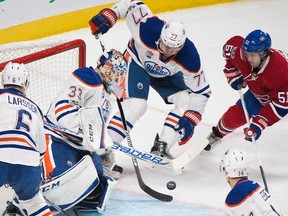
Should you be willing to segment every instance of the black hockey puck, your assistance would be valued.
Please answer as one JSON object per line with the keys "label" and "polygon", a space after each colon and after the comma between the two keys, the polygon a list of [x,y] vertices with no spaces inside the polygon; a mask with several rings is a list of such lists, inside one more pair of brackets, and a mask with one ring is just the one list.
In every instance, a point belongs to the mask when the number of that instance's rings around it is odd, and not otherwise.
{"label": "black hockey puck", "polygon": [[174,190],[176,187],[176,183],[173,181],[169,181],[169,183],[168,181],[166,185],[169,190]]}

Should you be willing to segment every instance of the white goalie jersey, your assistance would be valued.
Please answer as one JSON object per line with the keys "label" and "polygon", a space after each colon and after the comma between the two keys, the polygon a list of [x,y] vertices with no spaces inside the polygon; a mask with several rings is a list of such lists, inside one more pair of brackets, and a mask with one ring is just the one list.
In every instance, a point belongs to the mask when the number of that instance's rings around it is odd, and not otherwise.
{"label": "white goalie jersey", "polygon": [[[48,123],[51,123],[63,128],[67,129],[67,133],[60,132],[50,127],[46,127],[46,133],[51,134],[60,138],[65,137],[65,141],[69,141],[69,144],[76,148],[86,150],[82,145],[83,137],[83,127],[82,129],[79,118],[79,111],[81,108],[94,107],[100,112],[103,124],[109,119],[115,100],[114,96],[108,94],[105,90],[99,75],[92,68],[84,67],[86,68],[77,69],[67,81],[61,90],[51,104],[45,119]],[[98,125],[99,127],[104,128],[104,125]]]}

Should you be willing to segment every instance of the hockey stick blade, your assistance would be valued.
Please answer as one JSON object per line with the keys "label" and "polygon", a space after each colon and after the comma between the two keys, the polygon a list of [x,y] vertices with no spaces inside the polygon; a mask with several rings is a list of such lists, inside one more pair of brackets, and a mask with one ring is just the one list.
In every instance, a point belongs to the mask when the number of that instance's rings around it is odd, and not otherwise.
{"label": "hockey stick blade", "polygon": [[175,170],[178,170],[183,168],[191,162],[194,158],[200,154],[207,145],[207,140],[205,139],[198,139],[198,138],[196,139],[191,141],[191,147],[190,147],[184,152],[174,159],[171,160],[171,168]]}
{"label": "hockey stick blade", "polygon": [[161,201],[167,202],[171,202],[173,200],[173,196],[161,193],[154,190],[144,183],[143,178],[142,180],[141,174],[139,169],[138,164],[135,158],[132,158],[134,165],[135,165],[134,161],[136,161],[137,166],[134,166],[136,174],[138,177],[137,179],[140,187],[143,191],[152,197]]}
{"label": "hockey stick blade", "polygon": [[[114,142],[112,149],[115,151],[117,151],[127,155],[128,156],[136,158],[141,160],[145,162],[151,163],[157,166],[161,166],[170,169],[176,170],[181,169],[187,165],[189,163],[204,149],[207,144],[207,140],[198,140],[198,138],[196,142],[191,144],[192,146],[189,148],[183,153],[176,158],[174,159],[169,159],[161,157],[158,157],[157,155],[150,153],[138,150],[132,147],[124,146],[116,142]],[[73,136],[79,136],[79,134],[77,134],[65,128],[51,123],[45,122],[45,126],[48,127],[52,128],[58,131],[64,132]]]}
{"label": "hockey stick blade", "polygon": [[146,162],[153,163],[153,164],[167,166],[171,166],[171,159],[164,158],[151,153],[149,153],[142,151],[137,150],[134,148],[121,145],[120,143],[114,142],[112,149],[116,151],[118,151],[127,155],[131,157],[139,159]]}
{"label": "hockey stick blade", "polygon": [[201,153],[207,144],[207,140],[205,139],[200,139],[202,140],[197,139],[187,150],[174,159],[170,159],[161,157],[154,154],[138,150],[134,149],[136,148],[124,146],[116,142],[114,142],[112,149],[119,152],[123,153],[131,157],[153,164],[153,165],[162,167],[166,169],[174,170],[178,170],[181,169],[191,162],[195,157]]}

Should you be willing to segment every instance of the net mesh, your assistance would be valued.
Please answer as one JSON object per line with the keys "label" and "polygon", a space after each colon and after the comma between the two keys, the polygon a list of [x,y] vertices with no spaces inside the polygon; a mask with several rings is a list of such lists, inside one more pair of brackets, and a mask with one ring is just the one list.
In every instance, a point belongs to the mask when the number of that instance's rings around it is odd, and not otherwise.
{"label": "net mesh", "polygon": [[35,102],[42,110],[44,114],[47,112],[50,104],[71,73],[76,69],[80,67],[84,67],[86,58],[85,54],[86,50],[85,41],[77,39],[79,40],[67,41],[47,41],[43,40],[5,44],[0,46],[0,71],[2,71],[8,61],[12,61],[13,62],[24,63],[28,71],[29,71],[30,83],[29,87],[26,92],[27,96]]}

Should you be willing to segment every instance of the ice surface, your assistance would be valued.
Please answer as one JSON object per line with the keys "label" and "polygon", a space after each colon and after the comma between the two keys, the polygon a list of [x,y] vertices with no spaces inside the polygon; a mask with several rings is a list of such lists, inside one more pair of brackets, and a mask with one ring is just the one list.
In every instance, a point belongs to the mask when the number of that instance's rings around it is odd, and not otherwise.
{"label": "ice surface", "polygon": [[[124,167],[124,172],[118,183],[105,212],[104,215],[152,215],[197,215],[201,216],[218,215],[224,215],[224,200],[230,189],[224,178],[219,172],[219,159],[228,148],[242,148],[248,151],[252,159],[251,170],[251,178],[263,185],[254,146],[249,142],[244,141],[242,132],[243,127],[224,138],[222,144],[217,146],[210,152],[205,152],[196,157],[184,170],[183,176],[173,176],[169,174],[158,173],[146,168],[144,163],[139,161],[141,172],[145,183],[155,190],[173,195],[175,199],[170,203],[160,202],[148,196],[139,188],[135,173],[130,158],[120,153],[115,154],[119,164]],[[245,37],[252,30],[259,28],[271,34],[273,47],[288,51],[287,28],[287,21],[288,1],[284,0],[252,0],[238,2],[170,12],[159,14],[161,18],[168,20],[175,19],[183,22],[186,27],[189,38],[194,42],[200,53],[203,67],[211,85],[212,95],[208,103],[201,123],[197,128],[194,136],[187,146],[173,149],[173,153],[182,151],[190,145],[197,144],[197,140],[206,138],[210,131],[212,126],[216,124],[223,112],[239,98],[238,93],[229,87],[222,71],[224,64],[222,56],[222,46],[232,35],[241,35]],[[269,190],[275,201],[283,212],[284,215],[288,215],[288,156],[288,141],[287,125],[287,117],[266,130],[257,142],[258,150],[267,179]],[[152,145],[156,133],[160,131],[167,112],[173,107],[166,105],[155,92],[151,90],[146,114],[137,122],[131,134],[134,147],[139,149],[149,151]],[[95,66],[97,57],[101,54],[101,48],[98,42],[90,34],[90,29],[86,28],[51,37],[52,38],[64,38],[68,39],[83,38],[87,44],[87,65]],[[114,48],[124,51],[130,35],[125,22],[120,22],[103,37],[108,48]],[[0,197],[2,209],[5,204],[5,198],[9,198],[9,191],[2,188]],[[166,188],[166,183],[171,180],[176,181],[177,189],[171,191]]]}

